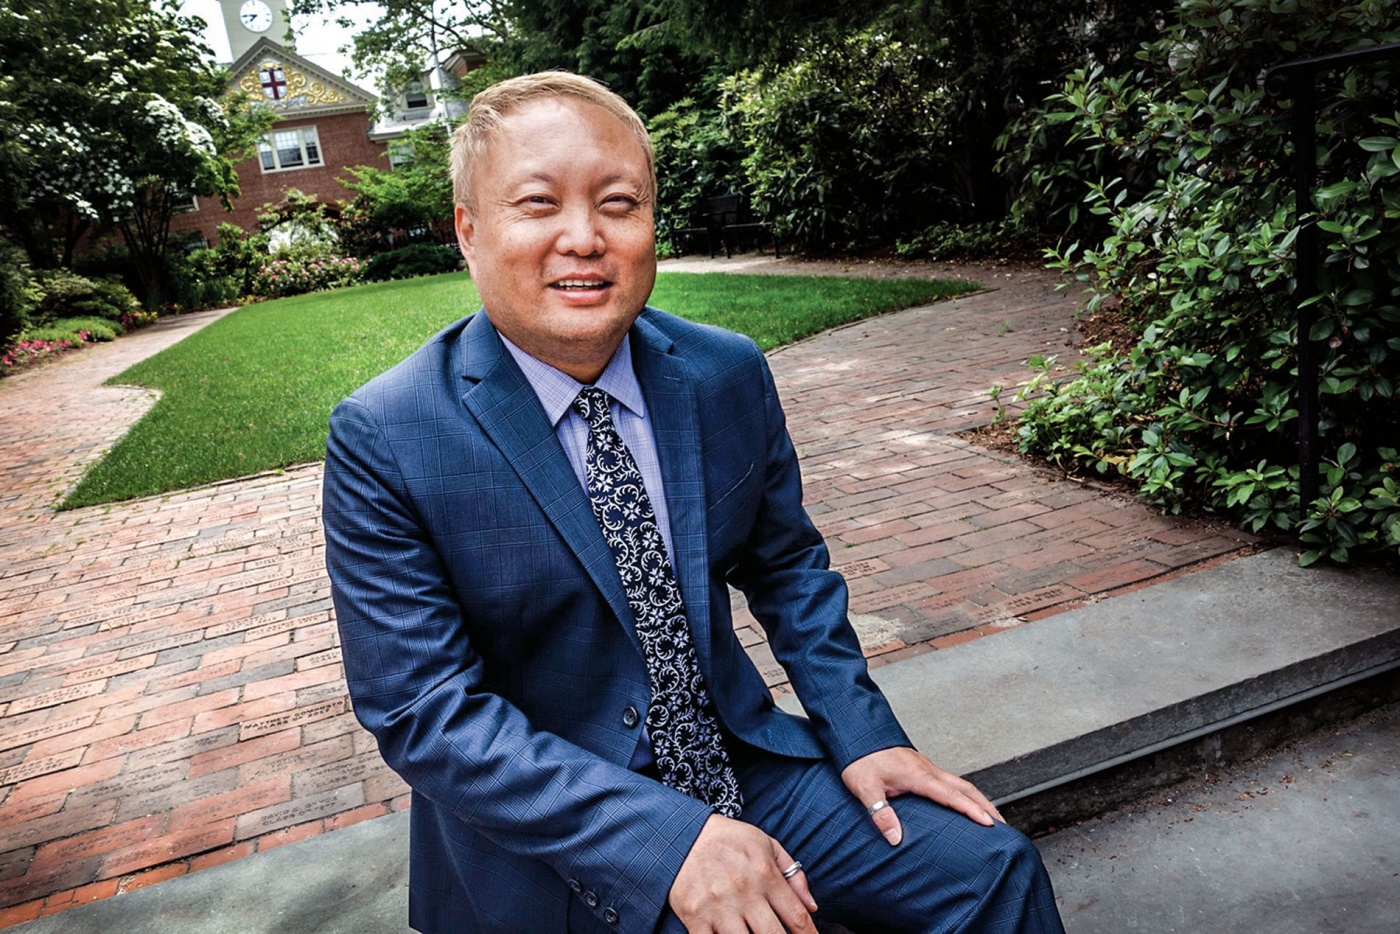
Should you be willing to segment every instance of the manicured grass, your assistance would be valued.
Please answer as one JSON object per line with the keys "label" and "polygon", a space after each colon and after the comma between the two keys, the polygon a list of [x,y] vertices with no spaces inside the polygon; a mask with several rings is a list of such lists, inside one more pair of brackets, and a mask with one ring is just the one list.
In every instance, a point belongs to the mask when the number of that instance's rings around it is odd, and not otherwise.
{"label": "manicured grass", "polygon": [[[477,308],[478,296],[465,273],[374,284],[251,305],[229,315],[109,381],[114,384],[150,386],[163,392],[160,400],[87,475],[62,506],[71,508],[155,494],[322,458],[330,411],[341,398],[412,352],[437,330]],[[680,315],[750,334],[765,350],[868,315],[924,303],[973,288],[965,284],[927,281],[673,273],[660,275],[651,303]]]}

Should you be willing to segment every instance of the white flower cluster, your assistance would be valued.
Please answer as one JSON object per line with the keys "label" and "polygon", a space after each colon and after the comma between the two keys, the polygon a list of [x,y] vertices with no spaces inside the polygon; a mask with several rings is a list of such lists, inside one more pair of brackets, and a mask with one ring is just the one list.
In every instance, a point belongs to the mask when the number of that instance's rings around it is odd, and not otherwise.
{"label": "white flower cluster", "polygon": [[179,109],[160,95],[154,95],[145,105],[147,120],[155,127],[157,141],[162,147],[188,155],[214,156],[216,152],[215,142],[208,130],[198,123],[186,119]]}

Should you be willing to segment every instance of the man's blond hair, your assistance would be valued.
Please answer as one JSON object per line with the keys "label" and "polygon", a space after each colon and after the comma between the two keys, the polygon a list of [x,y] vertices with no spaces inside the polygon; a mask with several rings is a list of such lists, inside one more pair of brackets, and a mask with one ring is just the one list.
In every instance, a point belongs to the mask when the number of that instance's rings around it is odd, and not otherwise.
{"label": "man's blond hair", "polygon": [[467,118],[453,133],[451,152],[451,169],[455,203],[475,209],[472,188],[474,167],[481,162],[489,145],[500,131],[505,116],[532,100],[572,97],[599,106],[622,121],[637,139],[645,154],[649,183],[648,197],[654,201],[656,193],[656,180],[654,155],[649,135],[639,116],[621,97],[593,79],[563,71],[546,71],[505,80],[478,93],[472,100]]}

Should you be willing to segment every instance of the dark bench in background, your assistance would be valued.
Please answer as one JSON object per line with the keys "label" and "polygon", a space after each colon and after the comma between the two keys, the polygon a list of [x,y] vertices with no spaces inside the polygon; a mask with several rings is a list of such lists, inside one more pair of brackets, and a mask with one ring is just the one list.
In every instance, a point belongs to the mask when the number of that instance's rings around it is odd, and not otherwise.
{"label": "dark bench in background", "polygon": [[722,244],[727,258],[732,256],[734,247],[739,235],[749,233],[765,234],[772,239],[774,258],[781,258],[779,244],[769,225],[754,218],[745,199],[739,194],[732,193],[725,195],[707,198],[702,215],[696,219],[698,226],[684,227],[672,231],[671,242],[675,255],[684,255],[687,240],[693,235],[704,234],[709,255],[712,259],[716,254],[716,242]]}

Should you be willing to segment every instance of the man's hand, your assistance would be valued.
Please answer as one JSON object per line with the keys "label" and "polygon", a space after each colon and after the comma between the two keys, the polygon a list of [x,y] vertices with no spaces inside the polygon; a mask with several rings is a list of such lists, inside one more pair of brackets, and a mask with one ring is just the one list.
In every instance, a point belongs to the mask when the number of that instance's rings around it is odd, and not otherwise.
{"label": "man's hand", "polygon": [[679,871],[668,895],[669,904],[690,934],[783,934],[816,934],[810,915],[818,909],[801,870],[790,879],[783,879],[783,871],[795,862],[782,846],[755,826],[714,814],[706,822]]}
{"label": "man's hand", "polygon": [[869,810],[882,802],[888,802],[870,813],[873,821],[892,847],[902,841],[902,828],[890,799],[906,793],[917,794],[965,815],[980,824],[991,826],[995,820],[1004,821],[997,809],[973,784],[934,765],[927,757],[909,747],[894,747],[875,752],[854,761],[842,771],[842,780],[854,796]]}

